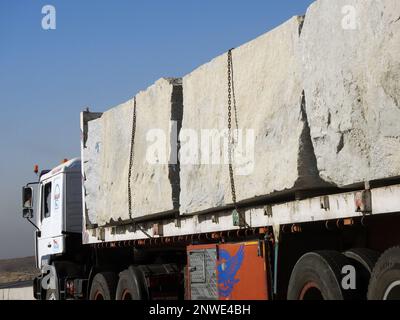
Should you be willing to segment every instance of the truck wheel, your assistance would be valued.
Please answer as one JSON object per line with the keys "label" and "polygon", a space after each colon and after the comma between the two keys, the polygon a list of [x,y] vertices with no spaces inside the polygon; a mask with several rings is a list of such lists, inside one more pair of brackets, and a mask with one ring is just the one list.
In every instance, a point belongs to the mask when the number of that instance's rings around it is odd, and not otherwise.
{"label": "truck wheel", "polygon": [[357,289],[360,294],[360,298],[364,300],[367,298],[368,287],[372,272],[375,265],[379,258],[380,253],[376,251],[364,248],[355,248],[357,249],[352,249],[345,252],[344,255],[352,261],[353,265],[356,269],[356,283]]}
{"label": "truck wheel", "polygon": [[148,296],[143,273],[141,272],[139,268],[132,266],[120,273],[119,278],[116,295],[116,300],[148,300]]}
{"label": "truck wheel", "polygon": [[375,265],[379,258],[380,254],[379,252],[372,250],[364,248],[355,248],[357,249],[352,249],[345,252],[344,255],[350,259],[356,261],[362,265],[368,272],[371,276],[371,274]]}
{"label": "truck wheel", "polygon": [[384,252],[377,262],[375,267],[372,273],[368,291],[368,300],[400,300],[400,247],[395,247]]}
{"label": "truck wheel", "polygon": [[287,297],[288,300],[344,300],[349,298],[349,293],[342,289],[342,270],[344,266],[351,265],[351,261],[339,252],[331,251],[321,251],[308,253],[302,256],[295,265],[290,278]]}
{"label": "truck wheel", "polygon": [[115,300],[116,287],[117,281],[117,277],[115,273],[111,272],[106,272],[102,273],[98,273],[94,278],[92,282],[89,299],[92,300]]}

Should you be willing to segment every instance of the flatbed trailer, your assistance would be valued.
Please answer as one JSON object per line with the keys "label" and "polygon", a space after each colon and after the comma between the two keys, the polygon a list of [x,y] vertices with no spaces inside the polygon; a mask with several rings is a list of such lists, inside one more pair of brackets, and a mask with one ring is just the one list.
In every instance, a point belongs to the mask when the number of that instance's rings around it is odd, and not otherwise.
{"label": "flatbed trailer", "polygon": [[126,241],[136,241],[140,243],[160,243],[162,239],[169,239],[173,242],[177,238],[183,238],[192,240],[198,237],[222,234],[231,234],[240,233],[244,230],[249,231],[268,227],[274,229],[276,234],[281,229],[287,230],[287,226],[292,227],[299,224],[323,222],[328,225],[332,223],[352,223],[356,220],[363,224],[375,217],[400,212],[400,185],[396,184],[377,188],[326,195],[287,202],[253,206],[241,208],[246,225],[241,227],[238,222],[232,214],[233,209],[206,213],[195,215],[162,220],[151,219],[133,224],[128,224],[117,226],[109,226],[87,230],[87,244],[96,244]]}

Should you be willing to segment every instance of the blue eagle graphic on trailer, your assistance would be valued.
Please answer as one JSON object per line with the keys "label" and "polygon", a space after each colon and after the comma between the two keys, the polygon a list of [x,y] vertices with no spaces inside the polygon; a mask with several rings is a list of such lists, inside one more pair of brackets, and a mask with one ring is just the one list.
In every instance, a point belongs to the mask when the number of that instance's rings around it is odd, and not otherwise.
{"label": "blue eagle graphic on trailer", "polygon": [[231,256],[228,251],[221,249],[219,251],[218,279],[219,296],[223,298],[229,298],[231,295],[235,285],[241,280],[237,279],[236,276],[242,265],[244,257],[244,245],[241,245],[236,255]]}

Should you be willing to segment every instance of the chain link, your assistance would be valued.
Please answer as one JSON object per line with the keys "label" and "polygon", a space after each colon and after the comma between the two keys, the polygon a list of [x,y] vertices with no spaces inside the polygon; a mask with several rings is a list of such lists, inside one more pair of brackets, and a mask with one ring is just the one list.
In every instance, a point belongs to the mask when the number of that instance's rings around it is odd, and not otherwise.
{"label": "chain link", "polygon": [[232,97],[233,99],[233,104],[237,129],[238,130],[237,112],[235,95],[233,77],[232,49],[228,51],[228,69],[227,73],[228,79],[228,146],[229,168],[229,172],[231,188],[232,198],[232,202],[237,210],[237,203],[236,190],[234,178],[233,161],[233,150],[234,141],[232,135]]}
{"label": "chain link", "polygon": [[[137,108],[136,95],[134,98],[134,105],[132,123],[131,145],[130,146],[130,157],[128,177],[128,201],[129,219],[133,221],[133,214],[132,210],[133,206],[133,199],[131,183],[132,177],[132,173],[134,165],[135,155],[134,149],[136,132]],[[146,232],[144,228],[138,224],[133,223],[135,224],[133,225],[146,235],[149,239],[153,238],[150,234]]]}
{"label": "chain link", "polygon": [[237,133],[236,142],[238,142],[239,129],[238,122],[238,114],[237,110],[235,93],[234,80],[233,62],[232,55],[232,49],[228,51],[228,69],[227,73],[228,83],[228,146],[229,168],[229,174],[231,187],[232,201],[239,218],[239,227],[251,227],[247,224],[244,213],[239,211],[237,203],[236,189],[234,177],[233,158],[233,149],[235,145],[235,140],[232,133],[232,101],[233,105],[235,119],[236,133]]}
{"label": "chain link", "polygon": [[129,165],[128,182],[128,201],[129,213],[129,217],[132,221],[132,212],[133,200],[131,182],[132,173],[134,162],[135,153],[134,152],[134,147],[136,131],[136,98],[135,96],[134,101],[133,117],[132,124],[131,144],[130,147],[130,161]]}

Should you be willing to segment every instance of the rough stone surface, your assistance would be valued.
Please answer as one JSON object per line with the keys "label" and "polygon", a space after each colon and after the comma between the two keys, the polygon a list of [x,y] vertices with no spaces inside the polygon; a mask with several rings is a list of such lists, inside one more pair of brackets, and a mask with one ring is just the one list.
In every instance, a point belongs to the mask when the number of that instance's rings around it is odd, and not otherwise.
{"label": "rough stone surface", "polygon": [[[137,95],[136,121],[135,154],[131,180],[133,205],[132,218],[139,218],[149,215],[169,212],[177,209],[176,186],[179,181],[176,177],[179,173],[174,166],[168,164],[171,147],[170,122],[172,115],[172,107],[182,109],[182,103],[179,99],[179,91],[181,87],[179,80],[167,79],[161,79],[154,85]],[[134,99],[127,102],[104,113],[101,118],[89,122],[89,133],[85,153],[89,162],[85,164],[85,171],[86,179],[85,186],[87,194],[86,201],[90,222],[102,226],[108,223],[129,220],[128,197],[128,179],[130,158],[132,125],[134,105]],[[154,129],[166,134],[165,145],[166,154],[158,154],[160,163],[154,164],[147,161],[147,151],[152,142],[148,140],[148,133]],[[89,195],[93,192],[94,196]]]}
{"label": "rough stone surface", "polygon": [[[362,0],[318,0],[310,6],[304,19],[296,17],[272,31],[234,50],[233,55],[235,88],[238,107],[239,129],[255,129],[255,148],[254,171],[247,175],[235,175],[237,202],[288,192],[326,187],[344,187],[368,181],[400,176],[400,60],[400,0],[373,0],[367,4]],[[184,78],[184,102],[185,108],[183,129],[193,129],[198,132],[204,129],[227,129],[227,55],[224,54],[199,68]],[[183,214],[203,211],[232,204],[230,185],[227,165],[181,165],[181,210]]]}
{"label": "rough stone surface", "polygon": [[400,0],[376,0],[372,1],[356,0],[319,0],[311,5],[307,12],[301,35],[301,49],[299,54],[302,62],[302,82],[305,90],[306,108],[319,171],[322,178],[339,186],[351,185],[355,183],[400,175]]}
{"label": "rough stone surface", "polygon": [[[302,17],[294,17],[289,21],[272,31],[238,48],[233,51],[234,78],[236,98],[238,109],[238,128],[245,130],[254,130],[255,136],[254,157],[254,168],[243,175],[235,174],[237,201],[247,200],[281,191],[292,189],[299,184],[312,187],[320,185],[307,124],[307,120],[302,103],[301,65],[296,56],[299,44],[299,33],[302,22]],[[201,130],[206,129],[224,130],[228,127],[227,112],[227,53],[198,68],[183,79],[184,107],[183,130],[194,129],[200,137]],[[181,214],[197,212],[232,204],[228,165],[199,165],[181,164]],[[234,165],[236,174],[239,165],[236,161]],[[199,159],[201,154],[203,150],[199,150]]]}
{"label": "rough stone surface", "polygon": [[88,130],[86,146],[83,156],[86,162],[84,165],[85,171],[85,192],[86,208],[89,220],[93,224],[97,224],[97,212],[99,212],[104,204],[102,200],[100,179],[101,175],[102,160],[100,150],[102,150],[103,132],[103,127],[100,119],[96,119],[88,122]]}

